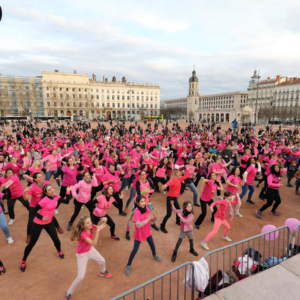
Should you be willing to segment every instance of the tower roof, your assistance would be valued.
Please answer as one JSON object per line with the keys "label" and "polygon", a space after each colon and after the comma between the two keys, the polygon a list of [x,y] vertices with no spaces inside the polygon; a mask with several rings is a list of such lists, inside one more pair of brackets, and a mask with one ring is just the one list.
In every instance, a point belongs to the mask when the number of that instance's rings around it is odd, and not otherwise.
{"label": "tower roof", "polygon": [[196,75],[196,71],[194,70],[192,73],[192,77],[190,77],[189,82],[198,82],[198,79]]}

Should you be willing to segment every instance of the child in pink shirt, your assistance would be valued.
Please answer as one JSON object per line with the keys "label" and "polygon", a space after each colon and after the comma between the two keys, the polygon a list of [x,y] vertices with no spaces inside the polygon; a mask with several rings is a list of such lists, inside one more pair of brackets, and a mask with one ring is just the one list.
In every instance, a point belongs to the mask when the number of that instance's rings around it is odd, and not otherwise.
{"label": "child in pink shirt", "polygon": [[209,250],[207,243],[214,235],[216,235],[221,225],[225,226],[224,236],[223,234],[222,239],[223,239],[230,242],[232,240],[227,236],[230,229],[230,227],[228,223],[225,219],[229,210],[230,216],[228,217],[232,222],[233,218],[233,214],[234,216],[232,205],[238,204],[239,199],[238,198],[238,194],[236,194],[236,196],[235,201],[232,201],[233,196],[231,192],[227,191],[224,194],[224,199],[216,202],[214,202],[210,205],[210,209],[213,213],[214,209],[212,208],[216,205],[220,205],[215,216],[214,227],[213,231],[209,233],[206,237],[201,243],[204,249]]}
{"label": "child in pink shirt", "polygon": [[180,232],[179,237],[174,250],[173,253],[171,261],[176,262],[177,252],[181,244],[183,239],[187,236],[189,240],[190,244],[190,251],[194,256],[198,256],[198,253],[194,250],[193,243],[194,239],[193,230],[193,218],[194,220],[193,208],[192,203],[189,201],[185,201],[183,204],[183,209],[179,210],[174,207],[174,201],[171,201],[172,209],[173,212],[177,213],[180,219],[181,223],[180,228]]}
{"label": "child in pink shirt", "polygon": [[161,259],[156,253],[154,242],[151,233],[151,221],[155,222],[157,216],[153,216],[151,210],[146,206],[146,202],[145,198],[140,194],[136,199],[136,208],[134,212],[133,221],[135,224],[134,243],[134,247],[130,255],[126,268],[125,274],[128,276],[131,274],[131,265],[134,258],[139,248],[141,242],[147,240],[152,252],[152,256],[156,261],[161,262]]}
{"label": "child in pink shirt", "polygon": [[65,295],[65,300],[71,300],[71,295],[74,291],[78,284],[83,280],[86,270],[87,264],[89,259],[93,260],[99,264],[100,270],[99,276],[107,278],[111,278],[112,274],[106,269],[105,264],[105,259],[101,255],[95,248],[98,242],[99,236],[100,231],[105,228],[106,224],[105,219],[100,226],[93,225],[89,216],[82,216],[78,221],[72,232],[71,237],[72,242],[76,239],[78,240],[78,245],[76,249],[76,254],[78,270],[78,274],[76,279],[75,279]]}

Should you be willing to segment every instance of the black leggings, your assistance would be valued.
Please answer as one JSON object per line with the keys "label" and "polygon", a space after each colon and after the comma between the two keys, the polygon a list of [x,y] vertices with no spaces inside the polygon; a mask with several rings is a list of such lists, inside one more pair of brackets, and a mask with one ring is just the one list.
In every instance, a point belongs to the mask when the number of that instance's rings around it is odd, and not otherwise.
{"label": "black leggings", "polygon": [[52,221],[51,223],[40,225],[42,224],[33,223],[31,231],[31,237],[30,242],[26,247],[24,251],[23,261],[26,261],[28,256],[38,240],[42,230],[43,230],[44,228],[51,238],[58,252],[62,251],[61,250],[61,244],[59,239],[54,225]]}
{"label": "black leggings", "polygon": [[[202,212],[201,213],[197,219],[195,223],[195,225],[200,226],[205,218],[207,213],[207,209],[206,205],[208,205],[210,206],[213,202],[212,198],[210,201],[203,201],[200,197],[200,203]],[[215,205],[213,208],[214,212],[212,214],[211,221],[214,222],[214,216],[217,211],[217,209]]]}
{"label": "black leggings", "polygon": [[268,176],[264,174],[263,176],[264,182],[264,186],[261,191],[259,195],[259,198],[266,198],[265,191],[266,191],[268,187],[267,178]]}
{"label": "black leggings", "polygon": [[261,179],[259,180],[258,184],[262,183],[265,179],[265,175],[264,175],[266,171],[267,170],[262,168],[262,175],[263,175]]}
{"label": "black leggings", "polygon": [[13,199],[8,199],[7,201],[8,211],[10,219],[15,219],[14,207],[16,202],[16,200],[18,200],[25,206],[28,211],[29,209],[29,201],[23,199],[23,196],[20,196],[20,197]]}
{"label": "black leggings", "polygon": [[99,186],[93,187],[92,186],[91,197],[91,201],[93,201],[98,192],[102,190],[103,188],[103,183],[101,182]]}
{"label": "black leggings", "polygon": [[[31,231],[33,223],[34,217],[35,219],[35,214],[33,213],[34,207],[29,207],[29,215],[27,227],[27,235],[30,235],[31,233]],[[52,221],[56,229],[57,228],[59,227],[59,224],[56,218],[54,217],[56,216],[53,216]]]}
{"label": "black leggings", "polygon": [[261,212],[262,212],[272,205],[274,201],[276,201],[275,202],[271,211],[272,212],[276,212],[276,210],[280,204],[281,203],[281,199],[279,194],[279,190],[268,188],[266,194],[267,199],[267,203],[262,206],[259,210]]}
{"label": "black leggings", "polygon": [[[167,208],[167,212],[160,226],[164,228],[169,218],[171,217],[172,213],[172,206],[170,202],[173,201],[174,201],[174,206],[176,209],[180,209],[180,207],[178,203],[177,197],[169,197],[168,195],[166,203]],[[180,224],[180,219],[176,213],[176,224]]]}
{"label": "black leggings", "polygon": [[156,191],[159,191],[159,187],[158,184],[159,182],[163,184],[163,185],[166,184],[167,181],[166,180],[164,177],[157,177],[157,176],[153,178],[153,181]]}
{"label": "black leggings", "polygon": [[74,213],[71,218],[69,222],[69,223],[73,224],[73,223],[77,217],[81,209],[82,205],[85,205],[88,209],[91,215],[92,215],[93,207],[93,205],[91,201],[86,202],[88,203],[84,203],[77,201],[75,198],[74,201],[75,208],[74,209]]}
{"label": "black leggings", "polygon": [[[103,216],[107,218],[107,225],[111,227],[110,228],[111,236],[114,236],[115,232],[115,224],[109,215],[107,215]],[[93,214],[91,216],[92,223],[96,225],[100,222],[99,221],[104,217],[98,217]]]}
{"label": "black leggings", "polygon": [[122,213],[123,209],[123,200],[120,198],[118,193],[114,193],[114,195],[113,196],[116,201],[113,202],[113,204],[119,211],[119,213]]}

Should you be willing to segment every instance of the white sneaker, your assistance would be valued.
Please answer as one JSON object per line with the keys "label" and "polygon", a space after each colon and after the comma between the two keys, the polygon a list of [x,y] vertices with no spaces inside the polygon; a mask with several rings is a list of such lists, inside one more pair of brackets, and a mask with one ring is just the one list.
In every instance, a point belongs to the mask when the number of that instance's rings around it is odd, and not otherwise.
{"label": "white sneaker", "polygon": [[166,193],[166,189],[163,193],[164,196]]}
{"label": "white sneaker", "polygon": [[217,199],[222,199],[222,197],[221,196],[217,196]]}
{"label": "white sneaker", "polygon": [[208,243],[202,242],[200,243],[205,250],[209,250],[209,248],[207,244]]}
{"label": "white sneaker", "polygon": [[15,219],[10,219],[9,223],[8,224],[10,227],[15,221]]}
{"label": "white sneaker", "polygon": [[242,217],[244,216],[239,213],[235,213],[235,216]]}
{"label": "white sneaker", "polygon": [[11,237],[7,238],[7,240],[8,244],[12,244],[14,242],[12,238],[13,237]]}
{"label": "white sneaker", "polygon": [[228,236],[224,237],[223,235],[222,238],[222,239],[228,241],[228,242],[232,241]]}
{"label": "white sneaker", "polygon": [[57,211],[59,210],[55,209],[54,214],[56,214],[56,215],[60,213]]}
{"label": "white sneaker", "polygon": [[125,191],[128,191],[128,186],[126,186]]}

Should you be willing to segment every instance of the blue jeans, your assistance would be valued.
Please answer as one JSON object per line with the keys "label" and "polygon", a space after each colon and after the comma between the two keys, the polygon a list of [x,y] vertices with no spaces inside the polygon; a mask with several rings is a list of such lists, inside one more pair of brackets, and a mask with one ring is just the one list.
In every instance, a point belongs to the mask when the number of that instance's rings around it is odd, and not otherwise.
{"label": "blue jeans", "polygon": [[[127,265],[127,266],[131,266],[133,260],[136,254],[137,253],[141,242],[136,240],[134,240],[134,246],[129,258]],[[153,257],[154,255],[155,257],[156,253],[154,242],[151,234],[147,239],[147,241],[151,249]]]}
{"label": "blue jeans", "polygon": [[128,207],[130,204],[132,200],[135,196],[136,192],[136,189],[132,188],[131,188],[130,192],[130,196],[126,203],[126,207]]}
{"label": "blue jeans", "polygon": [[[54,177],[57,172],[57,170],[53,171],[49,171],[45,173],[45,179],[46,181],[50,181],[50,179],[53,174]],[[61,186],[60,180],[56,180],[58,186],[60,187],[60,184]]]}
{"label": "blue jeans", "polygon": [[197,189],[194,184],[193,182],[189,182],[191,183],[187,183],[186,186],[190,188],[193,193],[193,203],[196,204],[197,204],[198,193]]}
{"label": "blue jeans", "polygon": [[123,176],[122,180],[122,184],[121,187],[119,191],[120,194],[122,190],[127,186],[129,186],[130,178],[129,176],[129,178],[125,178]]}
{"label": "blue jeans", "polygon": [[4,233],[5,237],[7,238],[11,237],[11,236],[8,225],[7,224],[5,216],[3,212],[4,211],[0,212],[0,227]]}
{"label": "blue jeans", "polygon": [[254,192],[254,186],[252,185],[244,184],[244,186],[242,186],[242,192],[239,196],[241,200],[242,200],[242,199],[246,194],[249,188],[249,192],[247,201],[251,201],[252,196]]}

